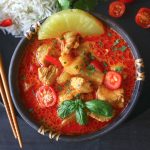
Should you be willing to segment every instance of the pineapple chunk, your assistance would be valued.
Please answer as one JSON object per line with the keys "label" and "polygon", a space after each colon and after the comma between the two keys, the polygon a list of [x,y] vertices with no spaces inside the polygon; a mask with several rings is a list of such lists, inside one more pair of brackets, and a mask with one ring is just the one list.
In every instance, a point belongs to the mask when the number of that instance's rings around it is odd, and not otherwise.
{"label": "pineapple chunk", "polygon": [[68,81],[68,79],[69,81],[71,77],[70,74],[66,73],[68,72],[63,71],[57,79],[57,83],[60,84],[62,84]]}
{"label": "pineapple chunk", "polygon": [[64,67],[64,71],[65,71],[70,74],[73,75],[78,75],[79,74],[81,69],[82,69],[84,65],[84,61],[81,56],[79,56],[75,58],[69,65],[65,66]]}

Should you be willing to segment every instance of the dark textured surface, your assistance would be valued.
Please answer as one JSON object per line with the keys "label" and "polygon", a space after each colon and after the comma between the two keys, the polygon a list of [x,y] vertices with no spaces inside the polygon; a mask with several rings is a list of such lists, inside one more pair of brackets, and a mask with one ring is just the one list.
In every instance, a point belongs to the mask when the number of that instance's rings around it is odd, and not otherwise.
{"label": "dark textured surface", "polygon": [[[87,143],[66,143],[64,142],[58,143],[50,141],[47,137],[44,137],[40,135],[26,124],[19,118],[19,123],[21,130],[23,138],[24,148],[26,150],[34,150],[61,149],[69,149],[73,150],[82,149],[91,150],[89,149],[95,150],[99,149],[104,150],[127,150],[125,149],[132,150],[149,150],[150,148],[150,96],[149,92],[150,86],[150,67],[149,63],[150,51],[150,29],[146,30],[141,28],[136,25],[134,21],[134,17],[136,13],[140,7],[150,7],[150,0],[136,0],[136,2],[127,6],[128,13],[122,18],[118,20],[114,19],[116,22],[122,26],[133,40],[137,46],[144,59],[145,65],[146,78],[146,82],[144,83],[144,87],[138,103],[134,110],[126,122],[113,131],[97,140],[91,141]],[[15,150],[19,149],[17,143],[14,139],[10,128],[4,108],[0,106],[0,150]],[[13,51],[17,44],[19,40],[14,38],[10,35],[4,36],[2,32],[0,32],[0,51],[2,54],[4,60],[6,71],[8,71],[9,62],[12,55]],[[97,12],[101,13],[108,16],[107,7],[108,9],[108,3],[100,3]]]}

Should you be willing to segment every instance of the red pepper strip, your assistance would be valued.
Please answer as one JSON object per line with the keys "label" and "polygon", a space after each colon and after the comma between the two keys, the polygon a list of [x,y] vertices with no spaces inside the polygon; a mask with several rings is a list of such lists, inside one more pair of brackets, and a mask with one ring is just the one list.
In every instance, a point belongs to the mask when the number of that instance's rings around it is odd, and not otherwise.
{"label": "red pepper strip", "polygon": [[102,64],[102,63],[96,60],[94,60],[89,64],[91,65],[96,69],[100,71],[101,72],[105,71],[104,70],[104,68]]}
{"label": "red pepper strip", "polygon": [[6,19],[2,21],[1,20],[0,25],[2,27],[7,27],[12,25],[13,23],[11,19]]}
{"label": "red pepper strip", "polygon": [[62,66],[59,60],[51,56],[46,55],[45,60],[46,58],[46,62],[47,61],[59,68],[62,67]]}

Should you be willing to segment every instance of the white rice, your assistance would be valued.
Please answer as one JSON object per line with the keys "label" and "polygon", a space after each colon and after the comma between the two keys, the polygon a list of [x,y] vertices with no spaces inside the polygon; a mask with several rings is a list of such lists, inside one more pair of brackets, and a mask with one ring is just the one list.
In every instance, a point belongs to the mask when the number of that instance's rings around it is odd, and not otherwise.
{"label": "white rice", "polygon": [[3,19],[11,18],[13,21],[13,25],[9,27],[4,27],[6,28],[0,27],[6,34],[5,30],[6,31],[17,37],[17,36],[21,36],[28,30],[31,25],[32,24],[48,16],[49,16],[55,12],[59,11],[58,10],[58,8],[56,6],[56,1],[58,0],[0,0],[0,20],[5,20]]}

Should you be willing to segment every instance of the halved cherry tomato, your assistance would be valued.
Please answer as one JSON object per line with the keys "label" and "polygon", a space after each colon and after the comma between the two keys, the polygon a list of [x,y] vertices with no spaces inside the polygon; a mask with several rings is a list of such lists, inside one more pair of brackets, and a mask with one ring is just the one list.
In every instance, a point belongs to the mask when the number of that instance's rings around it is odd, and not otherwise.
{"label": "halved cherry tomato", "polygon": [[135,0],[118,0],[124,3],[130,3],[134,1]]}
{"label": "halved cherry tomato", "polygon": [[140,26],[144,28],[150,28],[150,9],[148,8],[141,8],[138,12],[135,18],[136,23]]}
{"label": "halved cherry tomato", "polygon": [[104,85],[108,88],[112,90],[118,89],[121,85],[122,81],[122,76],[118,73],[114,71],[110,71],[106,73],[104,81]]}
{"label": "halved cherry tomato", "polygon": [[100,71],[101,72],[105,71],[104,70],[104,67],[101,62],[97,61],[98,60],[94,60],[89,64],[91,65],[96,69]]}
{"label": "halved cherry tomato", "polygon": [[11,19],[9,18],[7,19],[6,19],[0,22],[0,26],[3,27],[7,27],[12,25],[13,24]]}
{"label": "halved cherry tomato", "polygon": [[49,86],[41,86],[36,93],[36,98],[38,102],[40,107],[42,108],[49,107],[53,106],[56,102],[57,98],[56,94],[53,88]]}
{"label": "halved cherry tomato", "polygon": [[59,60],[51,56],[46,55],[45,60],[49,62],[59,68],[62,67],[62,66]]}
{"label": "halved cherry tomato", "polygon": [[121,17],[124,13],[126,8],[124,3],[119,1],[115,1],[111,3],[110,2],[109,9],[109,15],[113,17],[117,18]]}

